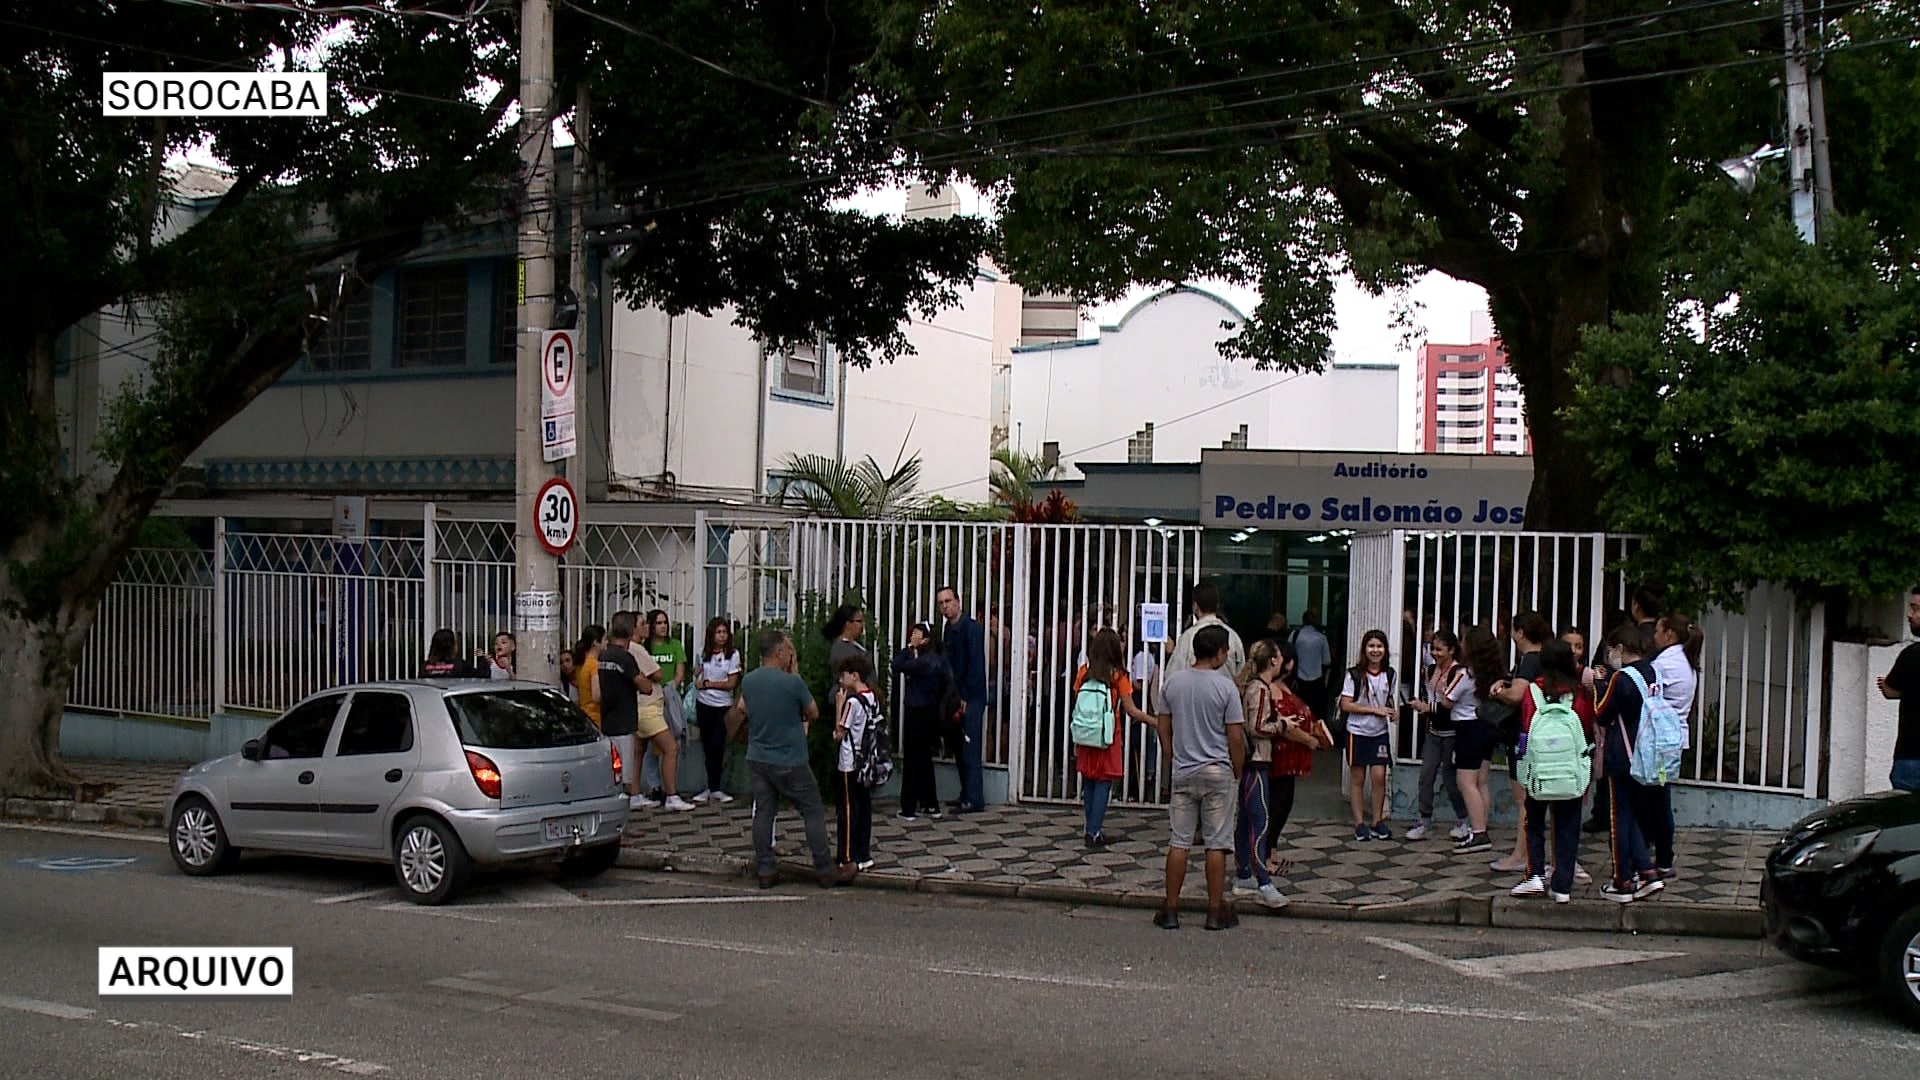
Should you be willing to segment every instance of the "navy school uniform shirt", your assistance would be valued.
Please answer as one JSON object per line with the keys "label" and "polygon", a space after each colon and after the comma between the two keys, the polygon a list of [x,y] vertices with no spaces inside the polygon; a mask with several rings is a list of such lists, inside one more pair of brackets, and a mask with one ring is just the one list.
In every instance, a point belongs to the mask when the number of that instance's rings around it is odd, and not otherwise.
{"label": "navy school uniform shirt", "polygon": [[[1639,690],[1623,668],[1613,673],[1606,686],[1598,708],[1598,726],[1607,733],[1602,771],[1610,778],[1631,778],[1631,760],[1628,742],[1638,740],[1644,703]],[[1644,659],[1628,666],[1638,672],[1651,690],[1657,681],[1651,663]]]}

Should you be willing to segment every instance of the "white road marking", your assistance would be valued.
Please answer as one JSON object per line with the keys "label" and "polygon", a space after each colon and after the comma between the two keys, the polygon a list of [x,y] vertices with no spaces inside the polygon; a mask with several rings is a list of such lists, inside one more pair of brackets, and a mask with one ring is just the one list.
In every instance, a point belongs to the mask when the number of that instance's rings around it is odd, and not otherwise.
{"label": "white road marking", "polygon": [[117,1029],[153,1032],[245,1053],[285,1060],[304,1065],[313,1065],[350,1075],[371,1076],[386,1072],[387,1066],[324,1052],[280,1045],[149,1021],[130,1021],[100,1015],[93,1009],[36,999],[0,995],[0,1008],[80,1022],[95,1021]]}
{"label": "white road marking", "polygon": [[184,882],[189,888],[243,894],[278,899],[291,899],[310,900],[313,896],[311,891],[299,889],[268,886],[242,884],[234,882],[219,882],[199,880],[188,880]]}
{"label": "white road marking", "polygon": [[1410,1015],[1438,1016],[1442,1017],[1529,1022],[1551,1021],[1564,1022],[1572,1018],[1564,1016],[1551,1016],[1530,1012],[1408,1002],[1340,1000],[1335,1003],[1337,1008],[1365,1011],[1389,1012]]}
{"label": "white road marking", "polygon": [[572,906],[585,903],[584,899],[567,889],[551,881],[530,879],[500,883],[497,891],[508,899],[515,906]]}
{"label": "white road marking", "polygon": [[1829,973],[1805,965],[1781,963],[1734,971],[1726,971],[1690,977],[1655,981],[1611,989],[1591,996],[1594,1000],[1620,1006],[1649,1006],[1664,1007],[1692,1003],[1719,1002],[1786,995],[1801,997],[1852,988],[1855,984],[1842,972]]}
{"label": "white road marking", "polygon": [[656,944],[698,948],[755,955],[796,957],[806,955],[806,951],[778,946],[765,946],[742,943],[636,934],[624,934],[624,939]]}
{"label": "white road marking", "polygon": [[532,909],[566,907],[647,907],[801,902],[805,898],[797,896],[754,896],[647,898],[617,899],[574,899],[570,901],[534,901],[512,902],[495,906]]}
{"label": "white road marking", "polygon": [[395,891],[396,886],[386,885],[341,895],[329,896],[315,899],[314,904],[327,905],[346,903],[388,895]]}
{"label": "white road marking", "polygon": [[95,1014],[95,1010],[61,1003],[6,995],[0,995],[0,1007],[15,1011],[31,1013],[66,1020],[82,1020],[91,1019]]}
{"label": "white road marking", "polygon": [[1410,943],[1394,939],[1368,936],[1364,940],[1368,943],[1407,955],[1467,977],[1499,977],[1497,973],[1487,972],[1478,972],[1464,965],[1464,962],[1440,955]]}
{"label": "white road marking", "polygon": [[1459,965],[1480,976],[1554,973],[1638,963],[1684,955],[1678,952],[1660,952],[1591,947],[1576,947],[1548,951],[1512,954],[1458,961]]}
{"label": "white road marking", "polygon": [[168,837],[144,832],[121,831],[9,822],[0,822],[0,828],[17,830],[99,838],[127,840],[166,845]]}
{"label": "white road marking", "polygon": [[931,973],[969,977],[988,978],[1030,983],[1100,989],[1150,991],[1158,991],[1166,988],[1161,985],[1087,977],[989,970],[974,968],[931,966],[924,969]]}
{"label": "white road marking", "polygon": [[660,1022],[670,1022],[681,1018],[681,1014],[598,1000],[601,995],[618,995],[621,991],[566,986],[539,991],[524,991],[515,987],[503,986],[487,981],[493,977],[492,972],[479,971],[430,981],[427,985],[437,988],[507,1000],[554,1005],[569,1009],[581,1009],[630,1018]]}
{"label": "white road marking", "polygon": [[378,910],[389,911],[407,912],[457,920],[488,924],[499,924],[502,920],[467,914],[442,907],[429,907],[402,901],[379,905]]}

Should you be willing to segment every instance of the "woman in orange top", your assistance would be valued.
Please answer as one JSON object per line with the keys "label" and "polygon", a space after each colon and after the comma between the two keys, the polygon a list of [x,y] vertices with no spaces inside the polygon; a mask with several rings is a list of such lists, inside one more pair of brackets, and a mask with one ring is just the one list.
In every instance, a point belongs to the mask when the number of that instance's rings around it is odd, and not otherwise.
{"label": "woman in orange top", "polygon": [[1115,710],[1112,741],[1104,749],[1075,745],[1076,769],[1081,777],[1086,819],[1085,838],[1089,846],[1101,847],[1113,841],[1102,828],[1114,783],[1124,777],[1124,747],[1122,715],[1151,726],[1153,720],[1133,703],[1133,686],[1126,669],[1125,651],[1117,632],[1111,629],[1101,629],[1094,634],[1087,646],[1088,663],[1077,671],[1073,686],[1076,699],[1083,684],[1090,680],[1107,685]]}
{"label": "woman in orange top", "polygon": [[580,639],[572,651],[575,661],[573,677],[578,692],[577,704],[598,728],[602,724],[599,701],[600,685],[598,678],[599,656],[605,637],[604,627],[589,624],[584,630]]}

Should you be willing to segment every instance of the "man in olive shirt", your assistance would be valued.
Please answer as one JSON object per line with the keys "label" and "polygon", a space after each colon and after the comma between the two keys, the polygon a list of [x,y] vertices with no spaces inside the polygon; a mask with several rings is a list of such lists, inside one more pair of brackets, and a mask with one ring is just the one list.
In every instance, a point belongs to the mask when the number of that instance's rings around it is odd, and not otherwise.
{"label": "man in olive shirt", "polygon": [[777,862],[772,840],[777,796],[784,796],[801,813],[819,885],[827,888],[851,878],[853,867],[836,871],[826,830],[822,800],[808,760],[807,724],[819,718],[819,709],[803,680],[795,673],[796,651],[785,633],[769,629],[759,639],[760,665],[741,678],[739,699],[734,708],[745,715],[748,732],[747,763],[754,789],[753,835],[759,884],[765,889],[777,883]]}

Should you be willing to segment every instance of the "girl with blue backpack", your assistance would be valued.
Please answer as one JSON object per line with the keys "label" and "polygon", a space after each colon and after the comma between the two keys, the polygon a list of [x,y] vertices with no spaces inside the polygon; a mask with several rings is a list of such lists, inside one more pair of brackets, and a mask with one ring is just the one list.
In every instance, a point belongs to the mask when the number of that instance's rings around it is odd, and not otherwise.
{"label": "girl with blue backpack", "polygon": [[1665,887],[1649,855],[1638,815],[1648,801],[1643,787],[1633,776],[1632,747],[1645,733],[1641,722],[1646,709],[1646,695],[1658,681],[1652,665],[1645,657],[1651,646],[1644,629],[1631,623],[1623,623],[1608,635],[1605,646],[1608,651],[1607,663],[1613,670],[1598,705],[1598,724],[1603,733],[1603,772],[1608,786],[1611,822],[1612,879],[1600,890],[1604,898],[1625,904],[1653,895]]}

